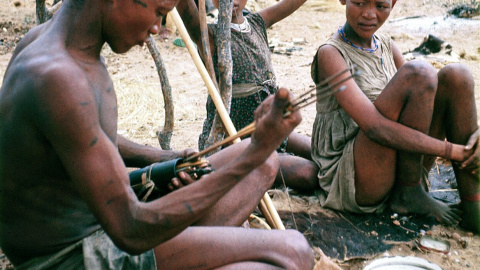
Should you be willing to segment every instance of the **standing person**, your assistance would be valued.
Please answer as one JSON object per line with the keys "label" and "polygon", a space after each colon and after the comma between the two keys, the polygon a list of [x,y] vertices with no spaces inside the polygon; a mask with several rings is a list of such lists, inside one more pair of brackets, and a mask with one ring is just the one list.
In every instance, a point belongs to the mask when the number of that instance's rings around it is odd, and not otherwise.
{"label": "standing person", "polygon": [[[233,0],[231,27],[231,52],[233,65],[232,74],[232,95],[230,117],[236,129],[240,130],[251,123],[254,118],[253,112],[263,100],[276,92],[278,88],[268,43],[267,28],[289,16],[304,4],[307,0],[283,0],[255,13],[243,12],[248,0]],[[310,148],[310,138],[297,133],[291,133],[278,150],[281,154],[280,159],[281,173],[278,178],[284,178],[287,184],[294,179],[298,183],[309,184],[316,174],[317,166],[311,161]],[[177,8],[193,41],[202,49],[204,45],[201,40],[201,33],[198,10],[193,0],[180,2]],[[206,105],[207,116],[204,122],[202,133],[199,137],[199,149],[203,149],[210,133],[216,111],[213,101],[209,95]],[[218,60],[217,50],[215,39],[218,29],[216,24],[209,24],[208,30],[210,49],[217,81],[220,73],[216,64]],[[302,190],[312,190],[311,186],[297,186]],[[219,0],[213,0],[213,4],[218,8]],[[294,153],[296,156],[282,153]]]}
{"label": "standing person", "polygon": [[162,151],[151,147],[140,146],[117,135],[117,104],[113,84],[100,53],[106,42],[115,53],[125,53],[135,45],[142,44],[149,35],[158,33],[162,16],[174,8],[178,1],[162,0],[65,0],[59,11],[47,22],[31,30],[18,45],[7,68],[0,94],[0,232],[0,247],[17,269],[155,269],[217,268],[232,269],[275,269],[279,268],[312,269],[313,254],[306,240],[299,232],[291,230],[283,231],[252,230],[232,227],[218,227],[239,225],[249,216],[273,181],[278,165],[275,149],[301,120],[300,113],[295,113],[286,118],[282,117],[284,108],[290,99],[288,91],[283,89],[262,104],[255,115],[257,128],[250,142],[246,141],[211,157],[210,162],[217,170],[195,182],[188,174],[181,172],[171,182],[178,188],[167,195],[147,203],[139,201],[131,188],[125,165],[141,166],[148,162],[164,160],[187,155],[188,151],[179,153]]}
{"label": "standing person", "polygon": [[[341,4],[346,6],[346,23],[323,45],[319,48],[312,64],[312,77],[317,86],[317,91],[321,91],[320,81],[354,64],[362,71],[360,75],[346,82],[346,90],[316,102],[317,112],[312,134],[312,156],[320,169],[318,177],[319,198],[323,207],[360,213],[371,213],[382,209],[388,200],[390,209],[401,214],[412,213],[429,215],[446,224],[453,224],[461,221],[461,225],[476,232],[480,232],[480,190],[478,174],[478,131],[473,78],[465,66],[458,64],[447,65],[437,73],[430,64],[419,61],[405,62],[398,47],[389,37],[375,33],[387,19],[395,3],[391,0],[340,0]],[[452,160],[461,200],[461,211],[455,207],[450,207],[430,197],[421,183],[437,156]],[[345,74],[332,82],[333,83],[349,75]]]}

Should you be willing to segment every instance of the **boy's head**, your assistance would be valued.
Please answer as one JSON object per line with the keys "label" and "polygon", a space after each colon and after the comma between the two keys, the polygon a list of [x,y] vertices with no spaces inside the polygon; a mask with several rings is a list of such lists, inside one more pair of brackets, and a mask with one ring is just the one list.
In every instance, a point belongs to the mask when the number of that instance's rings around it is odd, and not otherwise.
{"label": "boy's head", "polygon": [[[235,23],[239,23],[238,19],[239,19],[243,17],[243,9],[244,9],[246,5],[248,0],[233,0],[232,15],[232,22]],[[213,5],[218,9],[219,7],[219,1],[221,0],[212,0]],[[237,19],[237,16],[238,17],[240,18]]]}
{"label": "boy's head", "polygon": [[388,18],[395,1],[396,0],[339,0],[341,4],[346,6],[346,15],[347,23],[359,38],[366,39],[370,39],[375,32],[379,29]]}
{"label": "boy's head", "polygon": [[[397,1],[398,0],[391,0],[391,7],[392,9],[395,5]],[[341,5],[345,5],[346,4],[346,0],[338,0],[343,4]],[[215,0],[217,1],[219,0]]]}

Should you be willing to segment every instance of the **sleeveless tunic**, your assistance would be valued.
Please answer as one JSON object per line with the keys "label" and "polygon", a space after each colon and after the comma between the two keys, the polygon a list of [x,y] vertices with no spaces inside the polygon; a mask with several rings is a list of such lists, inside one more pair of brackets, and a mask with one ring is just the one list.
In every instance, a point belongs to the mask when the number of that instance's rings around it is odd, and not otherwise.
{"label": "sleeveless tunic", "polygon": [[[378,205],[365,207],[357,205],[355,199],[355,174],[353,148],[355,138],[359,130],[358,126],[354,121],[341,107],[333,95],[317,101],[316,106],[316,116],[313,127],[312,138],[312,158],[319,167],[318,179],[321,189],[317,194],[322,206],[338,210],[359,213],[370,213],[382,209],[384,202]],[[382,52],[381,57],[355,48],[343,41],[331,38],[322,46],[327,44],[335,47],[343,57],[348,66],[355,64],[362,73],[354,78],[358,86],[372,102],[376,99],[397,71],[391,49],[391,39],[383,35],[375,35],[381,44]],[[317,94],[321,91],[320,80],[317,76],[317,56],[315,56],[311,68],[311,74],[317,89]]]}

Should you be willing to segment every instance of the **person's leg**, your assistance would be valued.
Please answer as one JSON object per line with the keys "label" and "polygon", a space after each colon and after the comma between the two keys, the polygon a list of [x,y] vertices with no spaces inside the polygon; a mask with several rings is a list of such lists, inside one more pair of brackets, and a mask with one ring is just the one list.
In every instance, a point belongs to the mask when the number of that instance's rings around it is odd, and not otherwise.
{"label": "person's leg", "polygon": [[312,160],[311,153],[311,137],[294,132],[293,132],[289,135],[288,140],[287,146],[286,148],[287,152],[295,154],[295,155],[303,158],[308,160]]}
{"label": "person's leg", "polygon": [[312,161],[311,154],[311,138],[307,136],[293,132],[289,135],[286,147],[286,153],[291,153],[294,155],[286,154],[279,154],[280,169],[279,170],[275,182],[275,187],[283,188],[286,186],[292,188],[297,191],[310,193],[319,188],[317,177],[318,171],[318,166]]}
{"label": "person's leg", "polygon": [[227,227],[189,227],[182,233],[154,249],[156,258],[157,266],[162,269],[282,269],[312,269],[314,261],[312,250],[304,237],[298,231],[290,230],[262,230]]}
{"label": "person's leg", "polygon": [[[453,209],[429,196],[420,183],[422,167],[422,155],[399,151],[384,147],[368,139],[368,137],[360,131],[356,138],[354,148],[356,184],[356,200],[359,205],[373,205],[380,202],[391,192],[390,207],[398,213],[412,213],[433,215],[440,222],[449,224],[455,222],[457,217]],[[433,111],[433,102],[435,98],[437,82],[436,73],[432,66],[427,63],[416,61],[412,61],[400,68],[394,77],[377,99],[374,104],[382,115],[391,120],[395,121],[425,133],[429,132]]]}
{"label": "person's leg", "polygon": [[[278,170],[278,159],[276,153],[272,153],[268,160],[259,166],[242,180],[221,199],[218,202],[211,210],[211,211],[198,221],[195,225],[222,226],[240,226],[249,216],[254,210],[267,190],[272,186]],[[243,149],[248,146],[250,139],[246,139],[241,142],[230,146],[212,155],[208,159],[213,168],[217,169],[223,166],[235,158],[242,153]]]}
{"label": "person's leg", "polygon": [[[472,134],[478,129],[477,118],[477,114],[474,91],[474,81],[472,76],[468,69],[464,66],[459,64],[451,64],[444,67],[438,74],[438,89],[435,101],[435,106],[430,135],[439,139],[446,139],[451,142],[465,145]],[[480,232],[480,200],[479,196],[480,192],[479,175],[467,169],[461,169],[458,163],[453,162],[453,167],[455,174],[461,199],[461,205],[463,212],[461,225],[476,232]],[[427,165],[427,166],[432,164],[431,158]]]}
{"label": "person's leg", "polygon": [[286,186],[303,193],[311,193],[320,188],[318,183],[317,176],[319,169],[317,165],[313,161],[300,157],[287,154],[279,154],[279,158],[280,168],[278,172],[277,176],[275,180],[275,186],[280,188],[284,188]]}

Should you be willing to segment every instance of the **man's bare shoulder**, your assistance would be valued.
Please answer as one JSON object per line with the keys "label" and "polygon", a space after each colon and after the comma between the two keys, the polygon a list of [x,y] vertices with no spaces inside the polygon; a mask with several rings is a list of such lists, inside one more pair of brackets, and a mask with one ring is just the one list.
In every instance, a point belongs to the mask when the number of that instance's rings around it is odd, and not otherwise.
{"label": "man's bare shoulder", "polygon": [[88,80],[83,69],[71,58],[67,52],[60,50],[56,50],[55,54],[52,50],[39,49],[31,48],[36,44],[30,44],[22,50],[10,64],[5,74],[4,83],[3,87],[6,92],[15,93],[15,97],[19,99],[29,99],[33,98],[31,102],[38,102],[51,100],[56,102],[60,102],[60,94],[70,92],[66,97],[72,97],[83,92],[81,91],[73,91],[76,89],[89,88]]}

